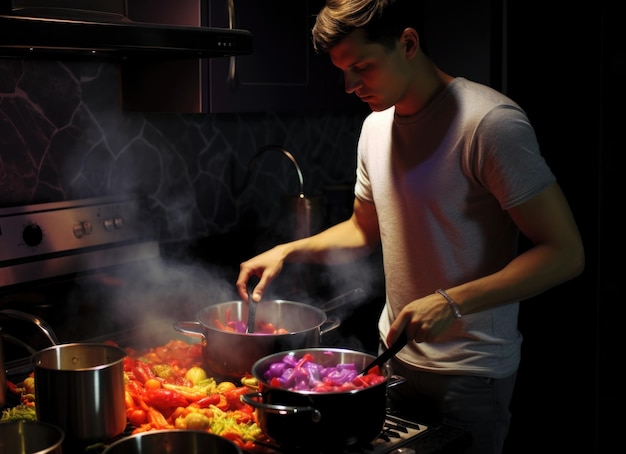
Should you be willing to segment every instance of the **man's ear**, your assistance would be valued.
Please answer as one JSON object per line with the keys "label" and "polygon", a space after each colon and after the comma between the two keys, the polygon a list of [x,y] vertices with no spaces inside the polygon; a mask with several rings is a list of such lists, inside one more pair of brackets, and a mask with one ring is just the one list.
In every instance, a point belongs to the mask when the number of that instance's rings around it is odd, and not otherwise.
{"label": "man's ear", "polygon": [[408,58],[413,58],[418,51],[420,47],[420,43],[419,36],[416,30],[412,28],[406,28],[402,33],[399,40],[401,46],[403,46],[405,54]]}

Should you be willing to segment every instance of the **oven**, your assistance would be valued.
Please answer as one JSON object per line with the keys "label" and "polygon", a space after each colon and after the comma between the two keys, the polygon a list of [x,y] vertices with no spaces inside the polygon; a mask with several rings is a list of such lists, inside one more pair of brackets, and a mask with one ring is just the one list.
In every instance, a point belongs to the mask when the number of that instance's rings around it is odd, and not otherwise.
{"label": "oven", "polygon": [[[162,345],[175,338],[192,341],[174,328],[173,321],[194,320],[197,312],[211,303],[236,299],[233,270],[202,261],[177,260],[159,241],[159,235],[146,199],[103,197],[0,209],[0,321],[6,375],[10,378],[22,376],[32,370],[30,355],[55,343],[112,340],[124,347],[142,348]],[[366,453],[457,452],[458,446],[464,446],[466,433],[444,426],[431,427],[388,412],[383,431],[377,439],[363,446],[356,446],[345,452]],[[281,454],[281,446],[260,443],[258,453]],[[332,338],[332,345],[346,347],[341,339]]]}
{"label": "oven", "polygon": [[120,317],[111,300],[125,286],[123,276],[133,273],[138,277],[145,264],[159,259],[159,246],[157,236],[147,219],[144,202],[138,199],[95,198],[0,209],[0,312],[7,364],[28,352],[50,346],[51,340],[46,331],[52,331],[59,342],[82,341],[122,329],[134,321],[130,317]]}
{"label": "oven", "polygon": [[123,341],[164,342],[178,337],[190,339],[175,331],[172,325],[175,320],[193,320],[198,310],[213,302],[235,298],[234,281],[212,266],[179,261],[174,257],[164,258],[157,225],[147,199],[131,197],[101,197],[0,209],[0,325],[3,329],[7,365],[37,350],[50,346],[51,341],[41,323],[45,323],[61,343],[110,339]]}

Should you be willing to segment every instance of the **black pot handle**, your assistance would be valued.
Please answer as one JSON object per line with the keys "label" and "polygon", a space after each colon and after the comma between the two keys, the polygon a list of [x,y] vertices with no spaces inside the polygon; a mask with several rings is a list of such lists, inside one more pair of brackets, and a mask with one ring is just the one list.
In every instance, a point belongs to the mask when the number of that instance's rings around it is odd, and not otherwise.
{"label": "black pot handle", "polygon": [[270,404],[259,401],[264,395],[260,392],[254,392],[245,394],[240,397],[241,401],[255,408],[263,410],[275,414],[296,414],[311,412],[311,420],[316,423],[320,421],[322,416],[318,409],[311,407],[300,407]]}

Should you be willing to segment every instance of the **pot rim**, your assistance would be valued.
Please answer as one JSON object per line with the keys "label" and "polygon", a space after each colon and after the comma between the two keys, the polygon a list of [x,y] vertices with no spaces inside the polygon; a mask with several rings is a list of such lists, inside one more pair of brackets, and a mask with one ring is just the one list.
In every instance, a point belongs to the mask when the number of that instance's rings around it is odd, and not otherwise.
{"label": "pot rim", "polygon": [[158,430],[153,430],[130,435],[117,440],[106,447],[102,454],[112,453],[119,447],[128,445],[130,443],[134,446],[137,444],[131,442],[145,438],[157,438],[161,435],[173,435],[177,437],[189,436],[186,434],[191,434],[208,439],[213,439],[225,445],[232,446],[233,450],[233,454],[243,454],[242,449],[236,444],[228,439],[216,434],[202,430],[182,429],[162,429]]}
{"label": "pot rim", "polygon": [[[323,310],[305,303],[282,299],[267,299],[255,304],[271,304],[284,305],[300,309],[316,314],[319,318],[318,324],[285,333],[264,333],[260,332],[246,333],[242,333],[224,330],[213,324],[210,324],[203,321],[201,315],[209,312],[217,308],[235,305],[236,306],[246,307],[248,305],[241,300],[233,300],[211,304],[203,308],[196,313],[196,320],[202,327],[218,333],[235,336],[256,337],[287,337],[308,332],[315,329],[319,329],[329,321],[331,324],[332,328],[328,328],[324,331],[328,331],[337,327],[340,323],[339,319],[329,317]],[[258,312],[262,308],[257,308]]]}
{"label": "pot rim", "polygon": [[[338,347],[312,347],[306,348],[292,349],[271,354],[257,360],[253,365],[251,369],[252,375],[266,388],[296,393],[297,394],[315,396],[334,395],[338,394],[343,395],[360,393],[376,387],[383,386],[387,387],[392,376],[390,367],[386,365],[381,368],[381,372],[385,380],[381,383],[363,388],[357,389],[337,391],[330,391],[322,393],[308,390],[291,390],[271,385],[263,376],[266,369],[261,370],[262,367],[278,361],[287,355],[293,354],[298,358],[307,353],[314,353],[324,354],[328,352],[342,355],[346,354],[355,355],[364,359],[363,367],[377,357],[369,353],[353,349]],[[338,365],[336,361],[333,366]]]}
{"label": "pot rim", "polygon": [[[120,363],[122,363],[127,355],[126,351],[120,347],[107,343],[85,342],[74,342],[72,343],[63,343],[48,347],[38,351],[32,355],[31,360],[34,368],[39,369],[43,369],[53,371],[95,371],[110,368]],[[96,364],[89,366],[72,368],[62,367],[58,364],[53,365],[41,363],[43,359],[51,359],[52,352],[70,351],[79,349],[98,350],[102,350],[109,351],[116,354],[115,358],[105,361],[101,361]]]}

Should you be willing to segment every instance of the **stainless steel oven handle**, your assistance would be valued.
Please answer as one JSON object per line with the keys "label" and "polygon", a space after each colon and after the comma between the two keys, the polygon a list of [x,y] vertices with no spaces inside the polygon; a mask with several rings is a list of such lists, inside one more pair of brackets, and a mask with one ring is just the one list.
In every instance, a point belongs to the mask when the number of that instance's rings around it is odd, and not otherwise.
{"label": "stainless steel oven handle", "polygon": [[29,321],[36,325],[45,336],[51,342],[52,346],[61,344],[58,339],[51,326],[44,320],[32,314],[30,314],[20,311],[12,309],[3,309],[5,310],[0,310],[0,314],[3,314],[12,317],[24,320]]}

